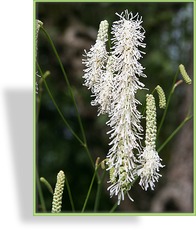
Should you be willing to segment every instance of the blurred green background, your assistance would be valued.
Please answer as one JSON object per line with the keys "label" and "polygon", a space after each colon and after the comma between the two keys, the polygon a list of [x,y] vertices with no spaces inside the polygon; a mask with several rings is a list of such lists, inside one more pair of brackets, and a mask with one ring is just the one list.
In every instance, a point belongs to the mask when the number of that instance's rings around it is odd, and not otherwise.
{"label": "blurred green background", "polygon": [[[97,117],[97,108],[90,105],[91,98],[90,93],[83,85],[83,68],[82,61],[84,49],[88,50],[95,42],[100,20],[108,20],[111,28],[111,23],[119,18],[114,13],[120,13],[127,9],[135,14],[138,12],[143,19],[143,25],[146,37],[144,41],[146,45],[145,54],[141,62],[145,68],[144,72],[148,78],[140,80],[152,91],[157,84],[161,85],[167,96],[179,64],[183,63],[191,77],[193,65],[193,3],[157,3],[153,2],[149,3],[138,2],[114,3],[51,3],[36,3],[36,18],[42,21],[46,30],[50,35],[57,49],[72,87],[83,123],[90,151],[95,162],[96,158],[104,159],[108,151],[109,136],[105,133],[109,130],[106,124],[107,116]],[[36,157],[39,176],[45,177],[54,188],[56,181],[56,176],[60,169],[64,171],[70,184],[75,205],[76,211],[80,211],[84,202],[93,173],[90,161],[84,149],[73,136],[64,124],[54,106],[44,86],[39,88],[39,93],[37,97],[41,96],[40,108],[37,129],[37,153]],[[46,79],[49,87],[63,114],[78,135],[82,136],[69,92],[58,63],[52,50],[45,36],[40,31],[38,46],[38,61],[43,71],[49,70],[52,74]],[[172,142],[164,148],[160,154],[166,167],[160,170],[163,176],[157,184],[155,191],[144,192],[136,183],[130,193],[135,201],[131,202],[126,198],[122,205],[116,209],[116,212],[150,212],[150,204],[156,193],[163,187],[167,179],[165,175],[171,157]],[[187,87],[193,87],[182,84],[176,91],[171,103],[161,134],[156,144],[158,147],[186,116],[183,102],[187,92]],[[101,195],[100,212],[108,212],[116,202],[116,197],[110,199],[107,189],[108,176],[106,176]],[[43,193],[47,209],[50,213],[51,209],[52,196],[42,184]],[[97,188],[95,183],[85,212],[92,212]],[[63,198],[62,212],[72,212],[66,188]],[[137,97],[144,103],[146,92],[138,92]],[[37,195],[37,212],[41,212],[39,197]],[[172,205],[167,207],[165,211],[177,211]],[[158,109],[158,123],[163,113],[162,109]],[[192,101],[189,101],[187,108],[192,106]]]}

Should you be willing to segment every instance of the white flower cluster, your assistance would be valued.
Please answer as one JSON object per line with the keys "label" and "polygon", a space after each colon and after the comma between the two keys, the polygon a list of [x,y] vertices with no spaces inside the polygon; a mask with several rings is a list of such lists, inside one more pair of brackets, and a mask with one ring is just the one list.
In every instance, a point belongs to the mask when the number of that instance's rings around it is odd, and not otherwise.
{"label": "white flower cluster", "polygon": [[153,191],[155,186],[154,182],[158,181],[159,177],[161,177],[162,176],[158,173],[160,168],[164,167],[161,163],[162,159],[159,156],[156,150],[156,135],[157,131],[156,120],[156,109],[155,100],[152,94],[148,95],[147,93],[146,100],[146,128],[145,145],[146,145],[142,153],[139,157],[140,167],[137,172],[138,176],[140,176],[140,181],[139,183],[144,190],[147,190],[150,184],[150,186]]}
{"label": "white flower cluster", "polygon": [[138,176],[138,165],[141,165],[139,169],[140,171],[139,176],[146,174],[141,169],[146,167],[143,162],[145,157],[142,153],[141,141],[143,129],[140,123],[142,116],[137,108],[140,103],[136,98],[137,91],[144,88],[144,84],[140,82],[139,77],[145,77],[143,66],[138,62],[144,53],[138,49],[140,47],[145,48],[145,44],[143,43],[145,31],[141,25],[142,21],[138,14],[134,15],[126,10],[121,15],[117,14],[119,16],[119,20],[113,23],[111,31],[112,38],[111,39],[112,46],[110,52],[107,52],[106,48],[108,25],[107,21],[102,21],[100,25],[96,42],[91,48],[89,52],[85,52],[85,58],[83,61],[86,67],[84,71],[85,73],[83,77],[85,80],[84,85],[90,89],[95,99],[90,103],[94,106],[98,106],[99,111],[98,115],[107,113],[109,118],[107,124],[110,128],[110,141],[109,145],[111,147],[107,155],[107,168],[110,172],[110,179],[109,184],[110,196],[117,195],[119,205],[125,194],[132,200],[128,192],[131,188],[132,184]]}
{"label": "white flower cluster", "polygon": [[96,42],[94,46],[92,46],[89,52],[85,52],[86,59],[82,61],[84,65],[85,63],[86,68],[84,71],[85,73],[83,77],[85,80],[83,84],[89,88],[87,89],[91,89],[92,93],[96,93],[96,87],[99,83],[105,70],[104,66],[107,61],[108,58],[108,54],[106,50],[106,44],[108,37],[107,33],[108,29],[108,22],[105,20],[100,23],[100,25]]}

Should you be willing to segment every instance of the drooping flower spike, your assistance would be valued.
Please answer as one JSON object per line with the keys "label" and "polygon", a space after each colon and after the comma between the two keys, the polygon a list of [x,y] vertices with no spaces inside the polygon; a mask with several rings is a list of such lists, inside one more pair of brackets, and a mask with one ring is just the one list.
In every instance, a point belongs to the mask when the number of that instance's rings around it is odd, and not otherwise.
{"label": "drooping flower spike", "polygon": [[165,109],[166,105],[166,97],[164,92],[161,86],[159,85],[157,85],[155,89],[157,91],[159,99],[159,107],[163,109]]}
{"label": "drooping flower spike", "polygon": [[183,64],[180,64],[179,67],[180,72],[184,80],[187,84],[191,84],[192,82],[192,81],[188,74],[187,73],[185,68]]}

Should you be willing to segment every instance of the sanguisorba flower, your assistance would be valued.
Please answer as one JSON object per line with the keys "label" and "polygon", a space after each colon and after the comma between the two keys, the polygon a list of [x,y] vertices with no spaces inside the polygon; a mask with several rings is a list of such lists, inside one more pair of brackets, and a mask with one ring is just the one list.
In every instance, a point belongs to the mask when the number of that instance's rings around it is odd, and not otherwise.
{"label": "sanguisorba flower", "polygon": [[159,156],[157,151],[156,150],[156,135],[157,131],[156,118],[156,109],[155,100],[152,94],[147,95],[146,98],[146,130],[145,143],[145,147],[142,153],[139,157],[140,164],[139,168],[137,172],[140,177],[140,181],[139,183],[141,187],[145,190],[147,190],[149,186],[153,191],[155,186],[155,184],[154,183],[158,181],[159,177],[161,177],[161,174],[159,174],[159,168],[165,167],[161,164],[162,159]]}
{"label": "sanguisorba flower", "polygon": [[102,75],[105,70],[105,63],[107,62],[108,54],[106,48],[106,43],[108,39],[108,33],[107,35],[108,29],[108,22],[105,20],[100,23],[100,24],[96,42],[90,49],[88,52],[85,49],[85,59],[83,59],[83,63],[86,67],[84,70],[84,74],[83,79],[84,77],[84,85],[88,87],[89,90],[90,88],[93,94],[95,85],[99,83]]}
{"label": "sanguisorba flower", "polygon": [[133,182],[137,175],[137,160],[135,151],[140,153],[142,149],[140,142],[142,138],[141,134],[143,129],[140,123],[142,116],[137,107],[140,103],[135,96],[138,89],[143,89],[144,84],[139,81],[139,77],[145,77],[144,70],[139,60],[144,52],[140,51],[139,47],[145,48],[143,41],[145,31],[141,25],[142,21],[138,14],[134,15],[126,10],[121,15],[117,14],[119,16],[119,20],[113,23],[111,35],[113,34],[111,52],[106,52],[106,42],[108,38],[107,32],[108,26],[107,21],[102,21],[100,25],[96,42],[86,54],[83,63],[86,67],[84,71],[85,73],[83,77],[85,80],[84,85],[91,89],[94,99],[90,104],[99,106],[99,114],[107,113],[109,117],[109,121],[107,123],[110,128],[109,132],[111,141],[109,144],[111,147],[107,155],[107,169],[110,173],[110,178],[108,190],[110,190],[110,196],[116,195],[118,198],[118,204],[124,199],[125,193],[132,200],[128,192],[131,188]]}
{"label": "sanguisorba flower", "polygon": [[143,89],[144,84],[139,81],[139,77],[144,77],[143,69],[144,69],[138,60],[142,57],[142,52],[137,48],[142,47],[143,49],[146,45],[142,42],[145,36],[144,35],[145,31],[141,25],[142,21],[138,14],[134,15],[126,10],[122,15],[117,14],[120,20],[114,22],[112,28],[112,50],[111,54],[115,59],[115,71],[113,77],[113,86],[111,94],[111,100],[108,125],[112,128],[109,132],[111,141],[109,145],[111,145],[107,158],[108,170],[112,170],[113,175],[113,179],[109,181],[112,184],[108,187],[111,196],[115,195],[118,196],[118,205],[124,198],[125,193],[130,197],[128,192],[131,188],[131,183],[135,180],[136,172],[136,159],[133,151],[137,151],[140,153],[141,149],[140,145],[141,135],[143,129],[140,123],[142,116],[136,106],[141,103],[136,98],[136,93],[138,89]]}
{"label": "sanguisorba flower", "polygon": [[108,113],[110,113],[111,109],[112,93],[112,89],[114,88],[113,79],[113,75],[115,71],[115,60],[114,56],[109,56],[108,59],[105,72],[104,70],[99,80],[94,86],[94,94],[95,98],[91,103],[91,105],[95,106],[99,106],[98,109],[99,112],[98,115]]}
{"label": "sanguisorba flower", "polygon": [[61,211],[62,203],[62,199],[64,187],[65,181],[65,175],[63,171],[61,170],[57,175],[57,180],[53,196],[52,207],[52,211],[50,212],[55,213],[60,213]]}
{"label": "sanguisorba flower", "polygon": [[157,91],[159,99],[159,107],[163,109],[165,109],[166,105],[166,97],[164,92],[161,86],[159,85],[157,85],[155,89]]}
{"label": "sanguisorba flower", "polygon": [[187,73],[185,68],[183,64],[180,64],[179,67],[180,72],[184,80],[187,84],[191,84],[192,82],[192,81],[188,74]]}

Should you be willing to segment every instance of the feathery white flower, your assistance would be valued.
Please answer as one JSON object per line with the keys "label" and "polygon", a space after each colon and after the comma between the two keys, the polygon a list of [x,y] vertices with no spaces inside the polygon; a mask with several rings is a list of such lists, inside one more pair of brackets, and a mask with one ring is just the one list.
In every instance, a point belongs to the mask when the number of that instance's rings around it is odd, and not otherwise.
{"label": "feathery white flower", "polygon": [[143,138],[141,134],[143,129],[140,123],[142,116],[137,107],[140,103],[135,96],[138,89],[143,89],[144,84],[139,81],[139,77],[145,77],[143,71],[144,69],[139,62],[139,60],[144,52],[140,51],[138,47],[146,48],[143,42],[145,31],[141,25],[142,21],[138,14],[134,15],[126,10],[125,12],[120,15],[118,13],[119,20],[113,23],[111,35],[113,34],[111,52],[108,54],[105,47],[105,42],[108,40],[107,33],[108,24],[104,20],[100,25],[96,43],[86,54],[86,59],[82,61],[86,66],[85,73],[83,77],[85,80],[85,85],[91,90],[94,97],[95,97],[91,104],[99,106],[99,114],[107,113],[109,117],[107,124],[111,129],[108,133],[111,140],[109,144],[111,147],[107,155],[107,168],[110,172],[110,179],[109,183],[111,184],[108,188],[111,197],[114,195],[118,197],[118,205],[124,198],[126,193],[130,199],[133,200],[128,193],[137,175],[137,161],[134,151],[142,152],[140,140]]}
{"label": "feathery white flower", "polygon": [[87,89],[91,89],[92,93],[94,93],[94,85],[98,83],[100,79],[103,74],[105,68],[105,64],[107,61],[108,55],[106,49],[106,44],[105,44],[108,38],[107,32],[108,28],[108,22],[105,20],[100,23],[100,25],[95,45],[92,46],[88,52],[85,49],[85,59],[83,60],[83,64],[85,64],[86,68],[84,71],[85,73],[83,77],[85,80],[83,84],[89,88]]}
{"label": "feathery white flower", "polygon": [[142,168],[140,169],[138,169],[138,176],[140,176],[140,181],[139,183],[141,187],[145,190],[147,190],[150,185],[152,191],[153,189],[154,191],[155,184],[153,183],[158,182],[160,176],[161,178],[162,176],[162,175],[158,173],[160,168],[164,167],[161,163],[162,159],[159,156],[157,151],[152,148],[148,146],[149,147],[145,147],[143,152],[140,156],[140,162],[142,166]]}
{"label": "feathery white flower", "polygon": [[161,163],[162,159],[159,156],[157,151],[156,150],[156,134],[157,130],[156,123],[156,109],[155,100],[152,94],[148,95],[147,93],[146,100],[146,132],[145,141],[146,147],[145,147],[143,152],[139,157],[140,164],[139,168],[137,172],[138,176],[140,176],[140,180],[139,184],[144,190],[148,190],[149,185],[153,191],[155,186],[154,182],[158,182],[159,177],[162,175],[158,173],[160,168],[164,167]]}
{"label": "feathery white flower", "polygon": [[99,106],[98,111],[99,111],[98,115],[106,113],[109,113],[111,109],[112,94],[112,90],[114,87],[113,80],[113,76],[115,69],[115,58],[112,56],[110,56],[107,63],[105,72],[103,72],[103,74],[100,79],[100,81],[95,84],[94,87],[94,94],[95,98],[91,103],[91,105],[95,106],[97,105]]}
{"label": "feathery white flower", "polygon": [[111,102],[109,115],[110,119],[107,123],[111,128],[110,135],[111,142],[110,143],[111,147],[107,156],[108,170],[114,168],[113,172],[116,179],[114,184],[111,180],[112,185],[108,188],[111,196],[116,195],[118,196],[118,205],[124,199],[124,195],[130,190],[131,184],[134,180],[136,175],[136,159],[133,152],[136,150],[140,153],[141,149],[140,145],[141,135],[143,129],[140,123],[142,116],[137,109],[137,105],[141,103],[134,97],[138,89],[143,89],[144,84],[139,81],[139,77],[144,77],[143,70],[144,69],[138,61],[142,56],[138,48],[140,46],[145,48],[145,44],[142,42],[144,38],[144,30],[141,25],[142,21],[137,14],[134,16],[126,10],[125,12],[120,15],[116,14],[120,17],[120,20],[113,23],[112,30],[113,37],[112,40],[113,44],[112,49],[112,54],[115,58],[115,72],[113,78],[112,98]]}

